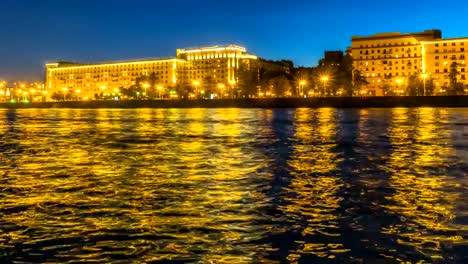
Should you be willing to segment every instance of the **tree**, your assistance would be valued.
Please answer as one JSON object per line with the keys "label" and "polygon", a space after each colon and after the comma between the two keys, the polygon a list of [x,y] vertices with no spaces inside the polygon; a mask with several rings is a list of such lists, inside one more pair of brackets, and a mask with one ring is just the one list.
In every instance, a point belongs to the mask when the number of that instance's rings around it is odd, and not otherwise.
{"label": "tree", "polygon": [[174,89],[177,95],[178,95],[180,99],[188,99],[189,97],[189,93],[192,92],[193,87],[191,85],[187,84],[185,84],[177,83],[175,87],[173,87],[173,91]]}
{"label": "tree", "polygon": [[425,85],[426,95],[430,96],[434,95],[435,86],[434,81],[435,80],[431,77],[425,80]]}
{"label": "tree", "polygon": [[285,77],[287,76],[281,75],[268,80],[271,87],[272,86],[273,93],[278,97],[282,97],[286,95],[288,93],[292,91],[292,87],[290,82],[288,78]]}
{"label": "tree", "polygon": [[395,95],[392,89],[392,86],[390,84],[386,83],[382,85],[381,84],[380,88],[384,93],[384,95],[389,95],[387,96]]}
{"label": "tree", "polygon": [[[154,98],[159,97],[160,93],[161,92],[157,90],[157,86],[159,79],[155,72],[150,73],[152,74],[146,75],[141,75],[136,78],[134,84],[129,87],[121,87],[120,92],[124,98],[133,99]],[[103,94],[99,96],[103,98],[105,97]]]}
{"label": "tree", "polygon": [[413,96],[417,96],[424,95],[424,85],[423,81],[418,74],[414,74],[410,76],[409,75],[407,87],[406,91],[407,95]]}
{"label": "tree", "polygon": [[204,99],[210,98],[211,94],[212,94],[215,92],[216,86],[215,79],[211,76],[207,76],[203,79],[202,84],[203,86],[200,92],[200,96],[203,100]]}
{"label": "tree", "polygon": [[248,97],[255,96],[257,93],[257,86],[259,82],[258,74],[258,70],[250,69],[249,69],[248,65],[242,63],[239,68],[237,72],[238,74],[238,84],[240,91],[242,97]]}
{"label": "tree", "polygon": [[51,97],[52,100],[59,101],[64,100],[65,96],[62,92],[54,92]]}
{"label": "tree", "polygon": [[369,83],[366,78],[359,70],[355,70],[353,74],[353,82],[354,90],[355,90],[359,91],[362,87],[369,84]]}
{"label": "tree", "polygon": [[342,63],[340,64],[338,72],[336,77],[338,82],[338,85],[342,87],[344,92],[345,97],[346,96],[352,96],[353,94],[353,64],[352,57],[348,54],[343,57]]}
{"label": "tree", "polygon": [[459,74],[458,69],[457,70],[458,64],[455,62],[453,62],[450,67],[449,77],[449,81],[448,94],[451,95],[462,95],[464,91],[463,90],[463,84],[458,82],[457,78]]}

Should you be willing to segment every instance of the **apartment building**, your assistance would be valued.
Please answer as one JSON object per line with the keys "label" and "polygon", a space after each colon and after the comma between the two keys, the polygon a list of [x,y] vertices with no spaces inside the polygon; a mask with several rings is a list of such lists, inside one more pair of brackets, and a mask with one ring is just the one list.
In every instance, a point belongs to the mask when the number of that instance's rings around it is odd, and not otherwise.
{"label": "apartment building", "polygon": [[370,36],[360,37],[352,37],[352,45],[350,49],[350,53],[353,59],[353,66],[355,70],[358,70],[366,77],[369,84],[366,88],[369,95],[384,95],[384,91],[381,87],[385,84],[396,85],[403,83],[406,78],[413,74],[423,72],[423,48],[421,42],[441,39],[441,30],[425,30],[427,31],[416,33],[381,33]]}
{"label": "apartment building", "polygon": [[237,81],[237,72],[241,64],[249,66],[251,62],[258,60],[257,56],[247,53],[246,48],[234,45],[217,46],[183,49],[177,49],[176,58],[154,59],[87,64],[67,62],[55,62],[46,64],[46,86],[50,95],[59,92],[75,93],[76,97],[86,100],[96,98],[99,93],[117,93],[121,87],[128,87],[134,84],[137,77],[154,73],[158,78],[158,86],[165,88],[173,87],[179,84],[202,86],[209,85],[235,85]]}
{"label": "apartment building", "polygon": [[453,63],[456,63],[458,74],[457,76],[458,82],[468,85],[468,79],[466,63],[466,59],[468,56],[468,38],[448,38],[446,39],[441,39],[430,41],[421,41],[423,53],[423,67],[422,72],[426,73],[428,78],[429,77],[433,78],[436,92],[443,94],[448,86],[449,84],[449,74]]}

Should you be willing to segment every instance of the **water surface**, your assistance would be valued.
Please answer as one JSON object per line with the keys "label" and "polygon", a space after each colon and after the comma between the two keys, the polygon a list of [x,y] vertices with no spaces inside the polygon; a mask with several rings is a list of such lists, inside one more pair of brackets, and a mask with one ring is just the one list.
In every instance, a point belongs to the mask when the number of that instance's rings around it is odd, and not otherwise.
{"label": "water surface", "polygon": [[116,263],[198,262],[205,263],[367,263],[468,263],[468,109],[417,108],[371,109],[158,109],[112,110],[42,109],[0,110],[0,263],[73,263],[77,262]]}

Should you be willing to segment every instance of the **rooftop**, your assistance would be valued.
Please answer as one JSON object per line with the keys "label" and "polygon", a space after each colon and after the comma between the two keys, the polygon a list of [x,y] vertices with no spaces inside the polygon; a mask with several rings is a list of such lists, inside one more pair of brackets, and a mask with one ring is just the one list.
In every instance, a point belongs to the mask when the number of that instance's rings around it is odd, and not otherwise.
{"label": "rooftop", "polygon": [[178,52],[183,53],[189,53],[206,52],[210,52],[214,51],[217,52],[230,50],[234,50],[238,51],[245,52],[247,51],[245,47],[240,46],[231,44],[231,45],[220,45],[201,47],[196,47],[190,48],[178,49]]}
{"label": "rooftop", "polygon": [[177,60],[178,61],[184,61],[176,58],[171,57],[169,58],[161,58],[139,59],[130,60],[110,61],[106,62],[90,63],[81,63],[65,61],[60,61],[47,63],[46,65],[54,65],[54,64],[58,66],[58,68],[67,68],[84,67],[105,66],[109,66],[125,64],[137,64],[154,62],[169,61]]}

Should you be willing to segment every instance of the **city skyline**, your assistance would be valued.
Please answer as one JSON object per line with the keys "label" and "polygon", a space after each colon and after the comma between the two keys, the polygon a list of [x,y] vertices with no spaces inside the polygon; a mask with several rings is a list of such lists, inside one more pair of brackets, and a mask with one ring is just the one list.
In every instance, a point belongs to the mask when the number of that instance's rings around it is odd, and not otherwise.
{"label": "city skyline", "polygon": [[[290,59],[298,66],[315,66],[325,50],[344,50],[351,45],[351,37],[370,35],[380,32],[414,32],[435,28],[442,30],[444,38],[465,36],[462,20],[457,18],[468,8],[468,3],[448,2],[442,8],[435,3],[418,1],[413,2],[395,1],[390,5],[382,2],[357,1],[351,6],[342,6],[338,0],[325,3],[311,3],[305,1],[283,4],[279,1],[257,1],[252,3],[242,0],[232,4],[206,0],[196,3],[186,3],[182,6],[166,3],[143,1],[133,1],[131,5],[124,1],[102,1],[90,4],[85,1],[46,1],[40,2],[7,0],[4,4],[4,14],[1,18],[0,34],[4,39],[0,53],[0,79],[13,80],[43,80],[46,62],[63,60],[85,62],[109,61],[173,56],[173,47],[187,47],[234,43],[248,47],[251,52],[267,59]],[[387,12],[376,12],[386,6]]]}

